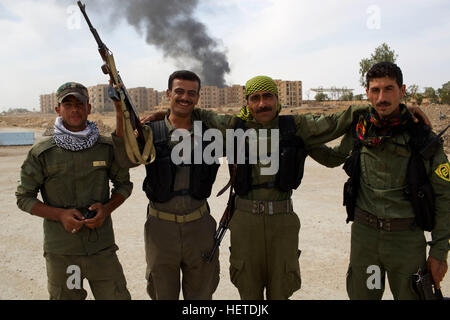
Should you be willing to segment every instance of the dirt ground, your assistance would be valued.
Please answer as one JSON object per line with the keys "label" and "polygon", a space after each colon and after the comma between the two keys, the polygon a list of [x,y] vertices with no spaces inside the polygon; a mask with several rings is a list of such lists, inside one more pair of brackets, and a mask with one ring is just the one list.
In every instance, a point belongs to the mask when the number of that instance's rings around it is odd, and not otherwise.
{"label": "dirt ground", "polygon": [[[326,168],[308,158],[306,162],[305,175],[301,186],[293,195],[294,209],[300,218],[301,224],[299,249],[303,251],[300,260],[302,279],[302,288],[293,295],[291,299],[324,299],[328,300],[347,299],[345,284],[345,276],[348,266],[350,246],[350,224],[345,223],[345,209],[342,205],[342,187],[347,177],[341,167],[332,169]],[[30,146],[21,147],[0,147],[0,198],[2,222],[0,226],[0,299],[48,299],[46,272],[42,246],[43,238],[42,219],[21,211],[17,207],[14,193],[16,189],[21,165]],[[118,209],[113,213],[113,219],[116,241],[119,247],[118,255],[123,267],[128,283],[128,287],[133,299],[149,299],[146,293],[144,243],[143,231],[145,220],[147,200],[141,189],[142,182],[145,175],[145,168],[141,166],[130,170],[131,178],[134,183],[134,191],[130,198]],[[43,134],[49,123],[53,123],[55,116],[27,117],[21,116],[14,120],[9,117],[0,117],[0,131],[34,131],[36,141],[43,139]],[[229,277],[229,230],[225,236],[220,249],[221,279],[213,298],[222,300],[239,299],[238,291],[231,283]],[[226,203],[226,194],[218,198],[212,196],[209,201],[213,216],[219,220]],[[226,184],[228,177],[227,168],[222,164],[212,194],[214,195]],[[113,117],[91,115],[92,120],[102,119],[105,126],[114,127]],[[443,293],[450,297],[450,275],[442,283]],[[384,299],[392,299],[387,283]],[[35,118],[28,124],[26,120]],[[30,123],[37,120],[38,125]],[[86,280],[84,286],[88,288]],[[88,298],[92,299],[90,292]]]}

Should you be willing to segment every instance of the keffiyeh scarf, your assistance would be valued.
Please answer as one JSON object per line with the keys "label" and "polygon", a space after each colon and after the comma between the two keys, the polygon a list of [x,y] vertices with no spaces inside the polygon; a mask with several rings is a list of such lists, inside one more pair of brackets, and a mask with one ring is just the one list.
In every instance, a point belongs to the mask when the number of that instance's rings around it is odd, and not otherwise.
{"label": "keffiyeh scarf", "polygon": [[[278,89],[276,83],[270,77],[264,76],[258,76],[251,79],[246,83],[245,88],[245,93],[246,97],[256,92],[267,91],[272,93],[278,96]],[[245,121],[254,119],[250,112],[247,106],[243,106],[237,116],[238,117]],[[277,115],[281,110],[281,103],[278,106]]]}
{"label": "keffiyeh scarf", "polygon": [[411,115],[405,105],[400,104],[400,113],[398,116],[387,119],[381,119],[376,112],[374,108],[370,108],[370,113],[368,116],[364,115],[360,115],[359,120],[356,126],[356,134],[358,139],[364,144],[370,146],[374,146],[380,144],[386,136],[378,135],[368,136],[369,129],[372,125],[379,129],[387,129],[390,131],[400,125],[404,125],[411,119]]}
{"label": "keffiyeh scarf", "polygon": [[77,132],[73,132],[66,129],[63,124],[61,117],[57,117],[55,121],[54,128],[54,134],[53,136],[57,146],[67,150],[74,151],[80,151],[92,147],[97,141],[99,137],[99,131],[95,123],[87,120],[86,127],[83,131]]}

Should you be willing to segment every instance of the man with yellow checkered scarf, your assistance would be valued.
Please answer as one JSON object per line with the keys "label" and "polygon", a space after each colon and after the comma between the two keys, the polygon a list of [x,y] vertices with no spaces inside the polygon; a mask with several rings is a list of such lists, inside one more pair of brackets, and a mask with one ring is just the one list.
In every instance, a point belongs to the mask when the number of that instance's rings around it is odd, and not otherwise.
{"label": "man with yellow checkered scarf", "polygon": [[[301,282],[299,262],[300,252],[298,248],[300,224],[299,218],[294,211],[291,198],[293,190],[299,186],[302,178],[305,159],[308,154],[319,162],[323,160],[332,161],[322,144],[338,137],[345,133],[352,123],[359,110],[365,110],[365,107],[351,107],[343,112],[326,116],[306,115],[280,116],[281,107],[279,102],[277,86],[271,78],[266,76],[257,76],[247,82],[245,88],[247,104],[243,107],[238,115],[220,115],[212,111],[198,109],[194,110],[193,117],[201,119],[206,126],[219,129],[225,137],[226,129],[255,129],[258,136],[258,143],[265,143],[269,146],[275,143],[279,146],[279,171],[273,175],[262,174],[262,169],[269,167],[258,159],[257,164],[238,164],[234,189],[236,194],[234,214],[230,224],[231,236],[230,277],[234,285],[238,288],[241,299],[248,300],[263,300],[265,290],[267,299],[287,299],[300,288]],[[267,129],[267,140],[259,140],[261,129]],[[275,129],[279,129],[277,140],[273,142],[271,138]],[[235,154],[245,153],[248,159],[248,146],[246,151],[238,149]]]}

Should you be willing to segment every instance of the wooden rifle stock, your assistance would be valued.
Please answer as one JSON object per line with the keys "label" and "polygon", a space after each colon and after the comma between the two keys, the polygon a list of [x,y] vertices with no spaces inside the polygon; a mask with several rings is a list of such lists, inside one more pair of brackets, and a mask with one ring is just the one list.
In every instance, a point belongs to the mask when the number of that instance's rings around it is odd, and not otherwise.
{"label": "wooden rifle stock", "polygon": [[[108,90],[108,94],[112,100],[121,102],[125,122],[126,137],[128,144],[126,142],[127,152],[128,156],[132,162],[137,163],[147,164],[153,161],[154,153],[151,156],[151,150],[152,146],[146,142],[143,131],[142,125],[140,121],[138,113],[120,76],[115,64],[114,58],[112,53],[102,41],[97,31],[93,26],[85,10],[85,5],[78,1],[77,3],[95,39],[98,45],[98,50],[104,63],[102,66],[103,73],[109,75],[110,79],[110,83],[116,86],[117,91],[111,87]],[[128,120],[131,126],[127,131]],[[134,135],[134,129],[138,134],[137,138]]]}

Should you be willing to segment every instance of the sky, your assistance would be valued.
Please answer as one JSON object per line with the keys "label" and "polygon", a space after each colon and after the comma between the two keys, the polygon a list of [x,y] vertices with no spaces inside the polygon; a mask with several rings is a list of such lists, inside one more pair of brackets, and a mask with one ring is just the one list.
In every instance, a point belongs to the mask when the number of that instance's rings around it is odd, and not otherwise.
{"label": "sky", "polygon": [[[371,0],[200,0],[195,12],[195,18],[206,26],[208,33],[226,53],[231,71],[225,77],[227,85],[240,84],[257,75],[267,75],[275,79],[303,81],[303,99],[314,99],[311,88],[336,86],[354,89],[354,94],[364,93],[359,83],[359,61],[370,56],[384,41],[398,54],[397,64],[402,68],[405,85],[417,84],[421,89],[428,87],[439,88],[450,79],[450,0]],[[74,80],[88,86],[107,82],[108,78],[100,70],[102,63],[94,40],[74,0],[0,0],[0,61],[1,67],[0,86],[1,90],[0,111],[16,108],[39,109],[39,95],[54,92],[63,83]],[[181,61],[166,57],[162,51],[145,41],[145,35],[128,24],[120,8],[112,16],[107,4],[103,10],[97,0],[85,0],[87,13],[104,42],[114,54],[117,67],[127,88],[142,86],[166,91],[168,77],[173,71],[190,67],[190,61]]]}

